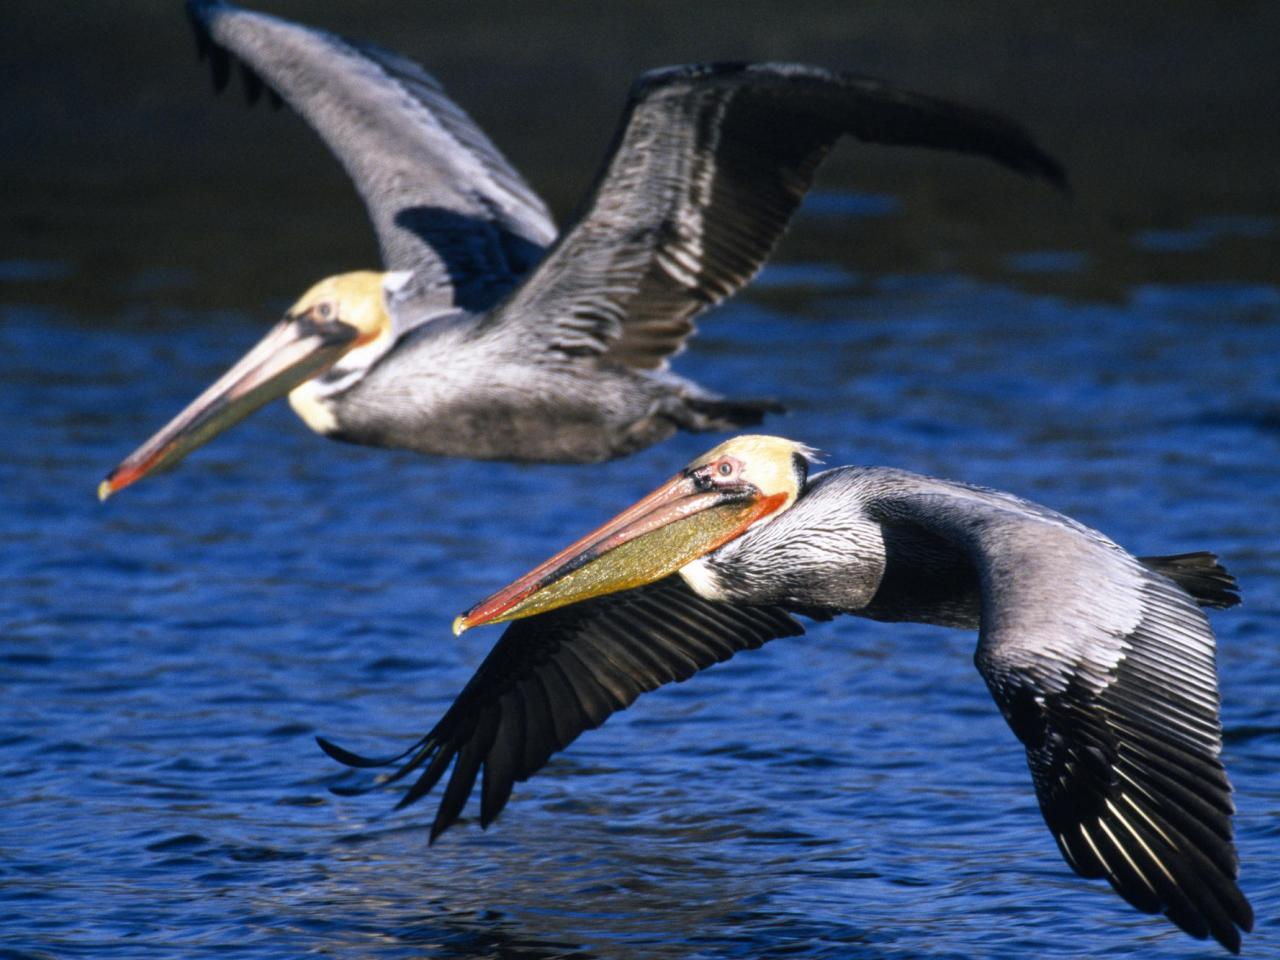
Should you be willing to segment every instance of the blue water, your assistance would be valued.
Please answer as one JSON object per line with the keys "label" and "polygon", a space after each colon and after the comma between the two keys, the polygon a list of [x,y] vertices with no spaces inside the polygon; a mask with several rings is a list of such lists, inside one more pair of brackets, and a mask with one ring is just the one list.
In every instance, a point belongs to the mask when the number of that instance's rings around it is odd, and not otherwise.
{"label": "blue water", "polygon": [[[770,646],[652,695],[580,740],[516,793],[499,822],[485,833],[467,820],[427,847],[432,802],[391,814],[392,793],[339,800],[326,788],[356,780],[314,747],[316,733],[375,755],[398,750],[436,720],[499,634],[497,628],[450,636],[452,616],[648,490],[716,438],[684,437],[625,461],[584,469],[438,461],[335,444],[312,436],[278,403],[163,475],[98,505],[93,493],[100,476],[253,342],[266,316],[136,309],[105,317],[24,304],[0,291],[0,490],[0,957],[24,957],[741,957],[1207,957],[1224,955],[1069,872],[1040,820],[1022,755],[971,664],[972,634],[844,619]],[[1053,253],[1011,261],[1008,284],[951,276],[861,277],[829,264],[787,264],[709,320],[677,369],[727,393],[780,396],[792,407],[772,428],[829,451],[829,462],[889,464],[1009,489],[1076,516],[1142,554],[1213,548],[1240,578],[1246,605],[1217,615],[1227,765],[1237,790],[1242,885],[1259,915],[1246,955],[1280,953],[1280,712],[1280,288],[1231,284],[1141,287],[1110,304],[1031,295],[1016,285],[1028,272],[1090,269]]]}

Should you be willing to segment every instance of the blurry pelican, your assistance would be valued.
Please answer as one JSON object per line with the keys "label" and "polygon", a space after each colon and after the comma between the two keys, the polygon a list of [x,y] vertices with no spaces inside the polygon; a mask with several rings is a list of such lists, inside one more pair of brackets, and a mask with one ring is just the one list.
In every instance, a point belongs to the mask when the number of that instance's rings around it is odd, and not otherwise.
{"label": "blurry pelican", "polygon": [[651,71],[635,82],[606,161],[572,226],[559,235],[542,201],[470,119],[418,65],[389,51],[224,3],[196,1],[187,6],[219,87],[227,82],[232,57],[241,63],[251,100],[265,88],[301,113],[343,164],[368,208],[386,269],[330,276],[305,293],[272,331],[223,377],[111,472],[98,489],[103,498],[186,455],[273,398],[285,395],[309,428],[335,439],[472,459],[561,462],[596,462],[634,452],[682,430],[723,430],[759,423],[770,401],[724,399],[667,370],[693,329],[693,317],[748,283],[778,241],[829,148],[844,134],[869,142],[920,146],[978,154],[1063,187],[1063,172],[1019,126],[996,114],[896,89],[880,81],[787,63],[692,65]]}
{"label": "blurry pelican", "polygon": [[1141,912],[1161,912],[1194,937],[1212,936],[1233,952],[1252,923],[1252,910],[1237,885],[1238,861],[1232,837],[1232,791],[1220,758],[1221,737],[1214,637],[1198,605],[1226,608],[1238,602],[1235,580],[1207,553],[1137,559],[1098,532],[1047,508],[1005,493],[885,468],[840,467],[808,477],[811,450],[784,438],[745,436],[717,446],[634,506],[458,618],[454,630],[515,619],[436,727],[406,753],[386,761],[367,760],[322,740],[323,748],[341,762],[364,767],[410,759],[386,781],[422,771],[400,805],[420,799],[454,766],[430,832],[433,839],[456,820],[481,773],[480,824],[492,822],[507,801],[514,782],[534,775],[554,753],[642,694],[772,639],[804,632],[791,612],[823,620],[842,614],[979,629],[976,665],[1006,720],[1023,744],[1044,818],[1066,862],[1083,877],[1106,877],[1121,896]]}

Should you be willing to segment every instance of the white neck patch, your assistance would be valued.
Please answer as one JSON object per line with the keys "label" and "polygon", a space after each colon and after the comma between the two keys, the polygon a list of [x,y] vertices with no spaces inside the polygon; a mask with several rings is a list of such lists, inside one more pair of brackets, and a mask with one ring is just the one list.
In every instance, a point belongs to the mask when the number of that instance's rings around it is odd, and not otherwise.
{"label": "white neck patch", "polygon": [[337,432],[339,428],[338,421],[329,406],[325,396],[318,382],[312,378],[297,387],[287,395],[291,407],[310,429],[321,435],[327,435]]}
{"label": "white neck patch", "polygon": [[726,599],[717,578],[705,556],[695,559],[678,570],[680,575],[696,594],[706,599],[713,600],[721,600]]}

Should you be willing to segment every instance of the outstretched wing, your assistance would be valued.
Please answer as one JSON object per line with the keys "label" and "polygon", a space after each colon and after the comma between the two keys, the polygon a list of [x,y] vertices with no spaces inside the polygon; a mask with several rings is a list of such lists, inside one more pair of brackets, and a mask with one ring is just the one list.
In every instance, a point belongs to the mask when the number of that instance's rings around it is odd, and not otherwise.
{"label": "outstretched wing", "polygon": [[202,55],[210,57],[216,86],[221,90],[229,78],[232,58],[240,63],[251,101],[266,87],[304,117],[345,167],[369,211],[387,269],[416,271],[417,294],[444,308],[456,305],[478,312],[502,295],[540,257],[557,233],[544,204],[472,121],[418,65],[394,53],[215,0],[187,0]]}
{"label": "outstretched wing", "polygon": [[528,279],[486,322],[519,327],[531,342],[570,354],[607,354],[610,359],[636,368],[661,368],[693,330],[692,317],[747,284],[773,248],[810,185],[817,166],[837,139],[846,134],[867,142],[919,146],[984,155],[1018,171],[1065,185],[1063,171],[1018,125],[996,114],[900,90],[879,81],[800,65],[760,63],[681,66],[650,72],[635,83],[607,161],[575,224]]}
{"label": "outstretched wing", "polygon": [[[1250,930],[1253,912],[1237,885],[1238,861],[1233,841],[1231,788],[1220,758],[1221,738],[1214,637],[1204,615],[1187,592],[1098,533],[1045,509],[1004,495],[916,478],[915,489],[888,490],[872,507],[873,514],[915,523],[949,538],[971,555],[981,578],[982,612],[976,663],[1008,723],[1023,743],[1043,816],[1066,861],[1084,877],[1105,877],[1122,897],[1142,912],[1160,912],[1196,938],[1211,935],[1231,951],[1239,951],[1241,929]],[[1215,577],[1214,597],[1225,598],[1229,576]],[[1154,558],[1156,565],[1187,565],[1187,558]]]}
{"label": "outstretched wing", "polygon": [[478,778],[482,774],[480,821],[484,827],[494,820],[506,803],[514,783],[533,776],[555,752],[568,746],[582,731],[600,726],[612,713],[626,708],[641,694],[667,683],[686,680],[699,670],[775,638],[803,634],[801,624],[777,607],[738,607],[697,597],[677,574],[656,583],[513,622],[439,723],[406,753],[390,760],[370,761],[321,740],[320,746],[338,761],[354,766],[373,766],[411,759],[381,783],[394,782],[421,768],[421,774],[399,803],[403,807],[428,793],[453,763],[453,768],[431,829],[432,841],[457,819]]}

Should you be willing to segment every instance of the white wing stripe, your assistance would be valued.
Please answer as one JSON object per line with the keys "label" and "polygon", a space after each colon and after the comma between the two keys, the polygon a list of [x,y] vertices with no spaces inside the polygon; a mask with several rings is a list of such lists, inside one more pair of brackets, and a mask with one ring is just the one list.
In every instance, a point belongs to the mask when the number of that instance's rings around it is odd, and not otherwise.
{"label": "white wing stripe", "polygon": [[1155,888],[1145,874],[1129,854],[1124,845],[1120,843],[1104,819],[1099,818],[1098,824],[1111,840],[1114,846],[1128,863],[1143,883],[1154,894],[1158,895]]}
{"label": "white wing stripe", "polygon": [[[1121,813],[1112,801],[1109,799],[1105,802],[1116,818],[1126,829],[1143,849],[1146,853],[1151,861],[1158,867],[1172,885],[1173,884],[1176,888],[1177,884],[1172,875],[1160,858],[1154,853],[1146,842],[1137,831]],[[1127,795],[1121,794],[1122,798],[1132,804]],[[1148,879],[1142,874],[1144,881]],[[1139,808],[1138,812],[1143,813]],[[1151,886],[1148,880],[1148,886]]]}

